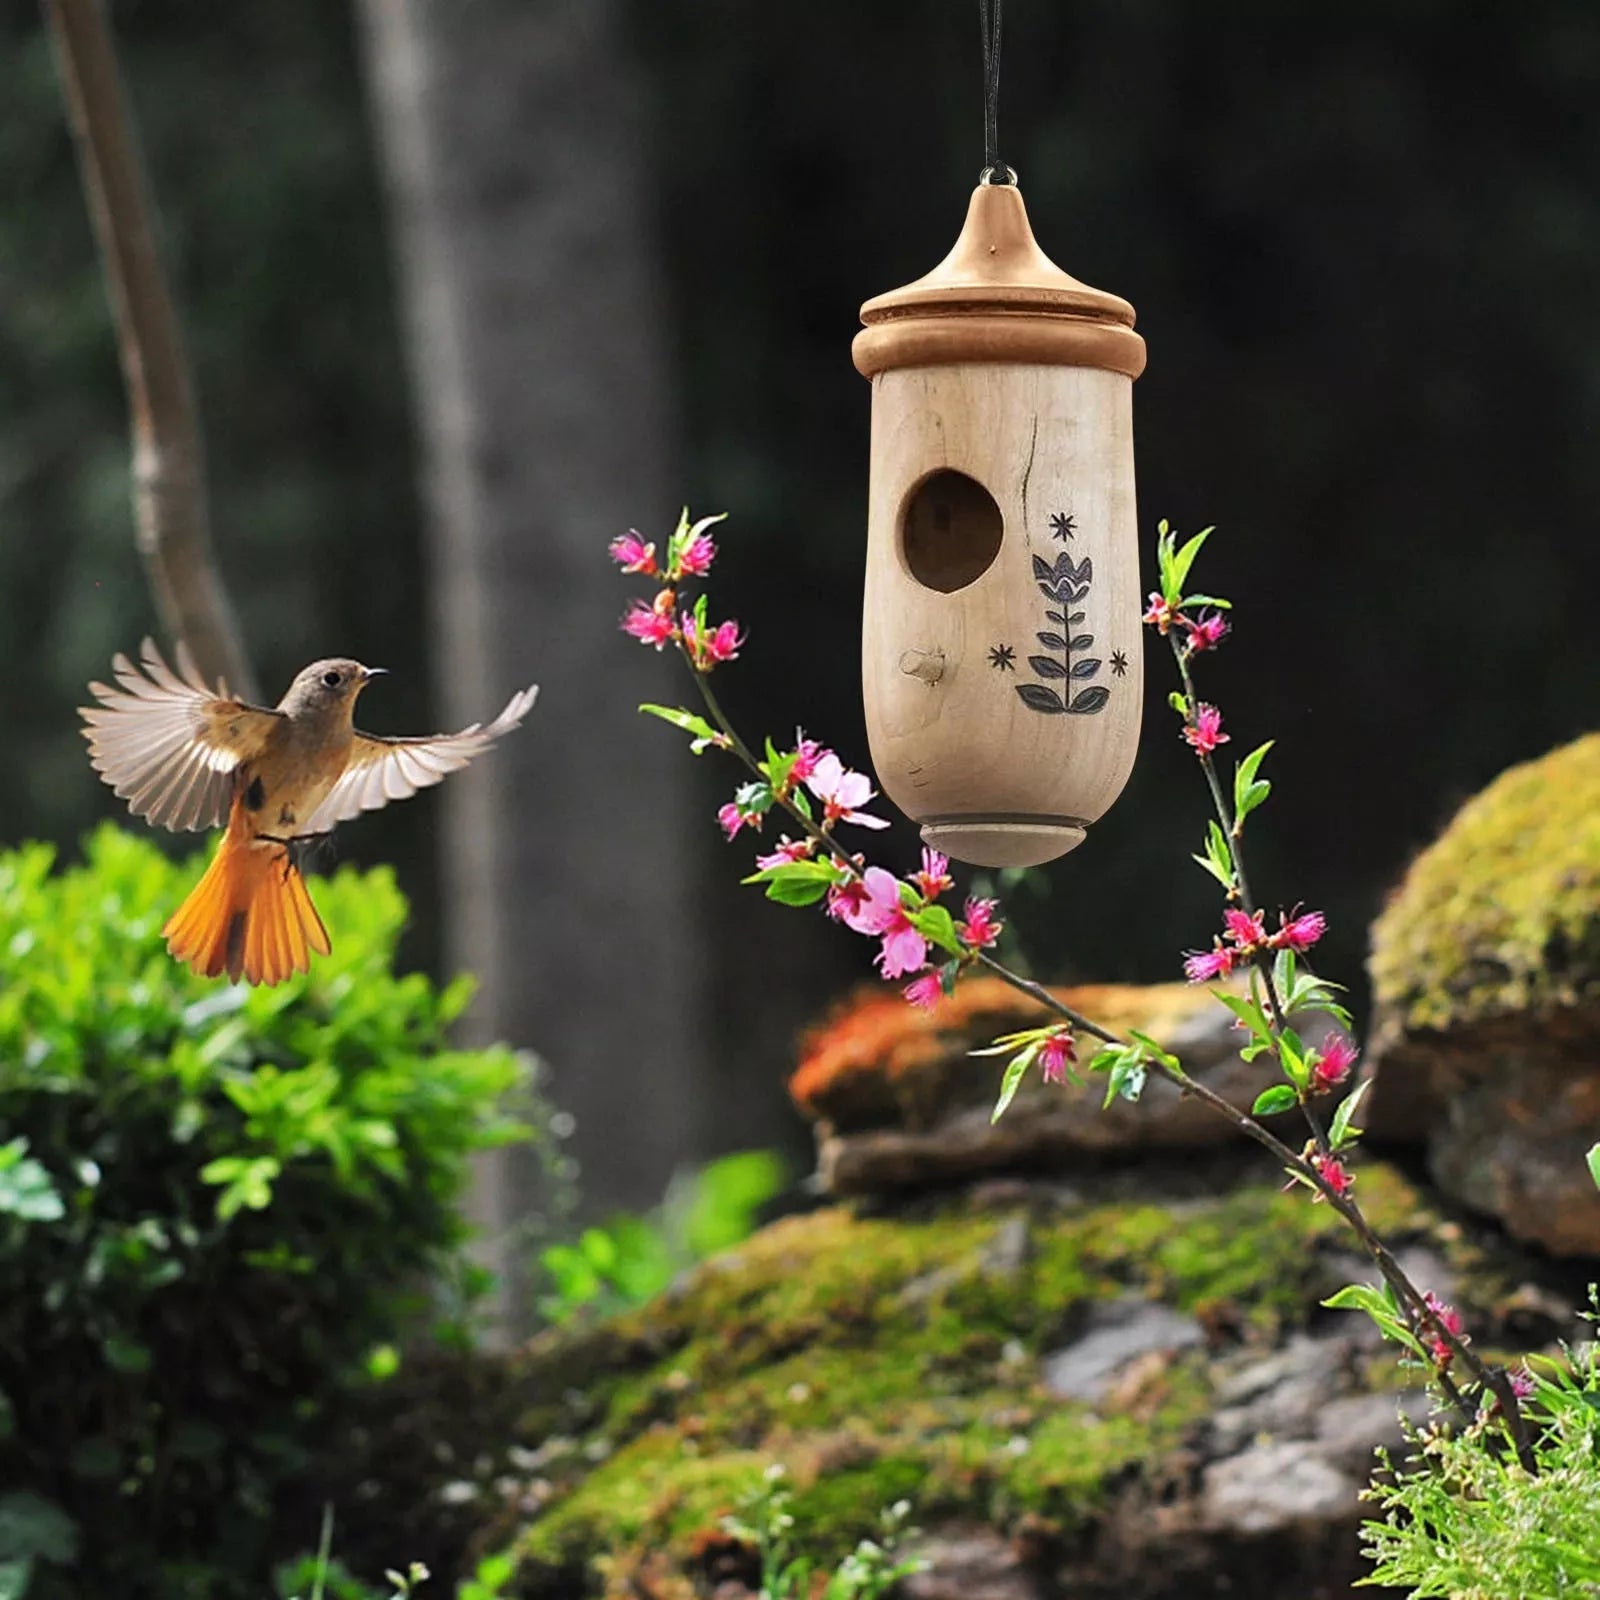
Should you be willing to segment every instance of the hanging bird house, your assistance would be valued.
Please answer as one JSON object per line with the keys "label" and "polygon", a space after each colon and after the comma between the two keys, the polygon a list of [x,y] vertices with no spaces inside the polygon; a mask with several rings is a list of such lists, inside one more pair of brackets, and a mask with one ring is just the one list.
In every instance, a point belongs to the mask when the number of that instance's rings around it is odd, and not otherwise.
{"label": "hanging bird house", "polygon": [[872,381],[871,468],[863,653],[865,712],[876,775],[888,797],[922,827],[923,840],[960,860],[987,866],[1035,865],[1072,850],[1121,792],[1134,760],[1142,717],[1141,631],[1131,416],[1131,383],[1144,367],[1145,349],[1128,302],[1072,279],[1039,250],[1015,184],[984,182],[974,191],[961,237],[948,257],[925,278],[866,302],[852,350],[856,367]]}

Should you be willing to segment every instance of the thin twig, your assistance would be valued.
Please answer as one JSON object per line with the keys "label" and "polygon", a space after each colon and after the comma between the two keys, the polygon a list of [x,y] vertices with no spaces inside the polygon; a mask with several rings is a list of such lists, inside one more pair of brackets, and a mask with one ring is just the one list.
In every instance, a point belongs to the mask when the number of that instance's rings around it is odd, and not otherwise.
{"label": "thin twig", "polygon": [[[1309,1173],[1319,1191],[1353,1229],[1393,1291],[1415,1339],[1422,1343],[1425,1333],[1443,1343],[1468,1369],[1476,1381],[1500,1400],[1520,1463],[1530,1472],[1536,1470],[1524,1419],[1508,1382],[1479,1359],[1464,1338],[1453,1333],[1393,1257],[1352,1197],[1333,1188],[1323,1177],[1320,1167],[1291,1152],[1258,1122],[1200,1084],[1187,1080],[1198,1094],[1247,1133],[1279,1154],[1304,1179]],[[1242,823],[1228,804],[1213,755],[1195,747],[1219,824],[1229,842],[1235,880],[1228,899],[1237,898],[1245,914],[1253,918],[1258,914],[1245,867]],[[1259,946],[1252,953],[1251,962],[1263,980],[1271,1014],[1269,1025],[1276,1041],[1287,1028],[1287,1021],[1270,960]],[[1167,635],[1186,697],[1186,725],[1196,727],[1200,701],[1190,666],[1190,648],[1174,634]],[[1333,1157],[1330,1140],[1307,1095],[1299,1091],[1296,1098],[1322,1161]],[[1438,1366],[1436,1376],[1448,1399],[1469,1424],[1475,1419],[1471,1408],[1447,1371]]]}
{"label": "thin twig", "polygon": [[253,700],[256,684],[214,556],[209,528],[202,449],[190,370],[165,273],[155,243],[151,204],[137,137],[131,121],[101,0],[45,0],[45,10],[63,83],[85,196],[96,236],[116,330],[132,431],[132,470],[136,544],[162,620],[173,636],[187,644],[204,675]]}

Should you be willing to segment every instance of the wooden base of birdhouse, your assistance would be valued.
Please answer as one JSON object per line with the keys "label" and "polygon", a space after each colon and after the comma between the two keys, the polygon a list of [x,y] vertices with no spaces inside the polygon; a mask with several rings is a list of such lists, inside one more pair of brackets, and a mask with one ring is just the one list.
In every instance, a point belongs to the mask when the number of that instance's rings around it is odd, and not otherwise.
{"label": "wooden base of birdhouse", "polygon": [[1086,829],[1065,819],[1040,818],[993,818],[966,817],[945,822],[927,821],[919,829],[924,843],[958,861],[989,868],[1020,868],[1040,865],[1070,852],[1085,840]]}

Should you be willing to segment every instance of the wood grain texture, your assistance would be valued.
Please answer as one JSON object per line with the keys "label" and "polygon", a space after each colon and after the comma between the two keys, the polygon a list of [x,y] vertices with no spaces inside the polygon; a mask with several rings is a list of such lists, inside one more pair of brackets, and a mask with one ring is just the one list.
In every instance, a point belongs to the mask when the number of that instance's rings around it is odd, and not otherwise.
{"label": "wood grain texture", "polygon": [[[865,708],[875,772],[884,791],[940,847],[961,860],[994,866],[1032,864],[1066,853],[1114,801],[1131,771],[1141,726],[1142,657],[1129,376],[1086,367],[992,362],[892,369],[874,377],[870,501],[863,654]],[[964,473],[986,489],[1000,509],[1004,532],[994,562],[967,586],[946,593],[916,580],[906,560],[902,525],[920,484],[944,468]],[[1088,581],[1080,600],[1056,601],[1042,590],[1035,558],[1055,571],[1064,556]],[[1029,683],[1069,704],[1086,687],[1106,690],[1100,709],[1076,713],[1039,710],[1018,691]],[[932,683],[902,663],[937,657],[945,664]],[[1040,633],[1093,641],[1070,653],[1039,642]],[[1029,664],[1036,656],[1061,663],[1054,673]],[[1053,622],[1050,611],[1080,621]]]}

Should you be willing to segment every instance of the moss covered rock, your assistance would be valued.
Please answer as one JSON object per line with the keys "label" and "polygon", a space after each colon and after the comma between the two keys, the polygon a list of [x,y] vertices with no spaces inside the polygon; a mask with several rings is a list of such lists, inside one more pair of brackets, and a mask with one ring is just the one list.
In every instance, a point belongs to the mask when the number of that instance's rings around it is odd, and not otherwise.
{"label": "moss covered rock", "polygon": [[1496,1017],[1525,1017],[1600,1005],[1600,739],[1598,732],[1509,770],[1464,805],[1441,837],[1418,857],[1373,929],[1370,967],[1376,998],[1398,1025],[1408,1031],[1440,1031]]}
{"label": "moss covered rock", "polygon": [[1587,1177],[1583,1152],[1600,1137],[1600,807],[1600,733],[1508,771],[1464,806],[1440,839],[1417,859],[1373,930],[1371,968],[1377,1006],[1371,1055],[1379,1070],[1370,1119],[1373,1132],[1424,1140],[1433,1174],[1450,1195],[1499,1217],[1513,1234],[1562,1254],[1600,1255],[1600,1199]]}
{"label": "moss covered rock", "polygon": [[[515,1551],[518,1594],[543,1600],[582,1595],[690,1596],[728,1552],[719,1521],[779,1461],[796,1487],[794,1510],[807,1554],[833,1562],[873,1529],[881,1507],[906,1497],[924,1530],[987,1528],[1049,1592],[1154,1596],[1172,1593],[1333,1593],[1355,1573],[1356,1490],[1390,1404],[1331,1444],[1317,1434],[1319,1411],[1395,1381],[1393,1361],[1359,1341],[1361,1323],[1317,1311],[1317,1302],[1352,1271],[1345,1239],[1327,1210],[1267,1179],[1227,1188],[1214,1171],[1150,1199],[1150,1178],[1111,1180],[1092,1203],[1042,1184],[1004,1183],[872,1215],[837,1206],[784,1220],[698,1271],[651,1306],[583,1333],[547,1335],[519,1358],[521,1469],[493,1481],[500,1507],[479,1542]],[[1431,1243],[1440,1277],[1477,1281],[1482,1302],[1506,1290],[1456,1227],[1439,1219],[1394,1171],[1368,1165],[1359,1179],[1371,1216],[1393,1240]],[[1223,1459],[1244,1460],[1266,1433],[1319,1471],[1316,1505],[1251,1492],[1252,1517],[1230,1522]],[[1240,1369],[1283,1360],[1278,1345],[1309,1328],[1312,1382],[1295,1405],[1260,1408],[1282,1374],[1239,1384]],[[1063,1376],[1106,1327],[1134,1328],[1148,1302],[1158,1331],[1129,1335],[1121,1359]]]}

